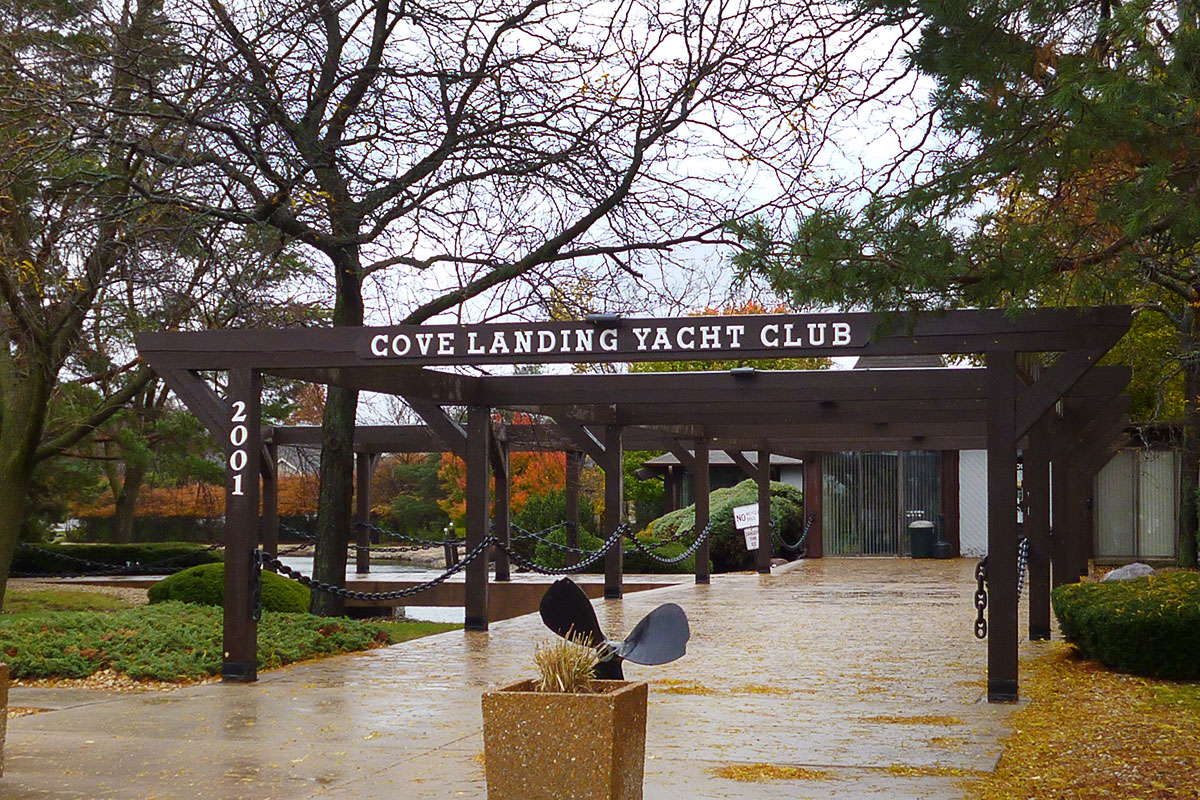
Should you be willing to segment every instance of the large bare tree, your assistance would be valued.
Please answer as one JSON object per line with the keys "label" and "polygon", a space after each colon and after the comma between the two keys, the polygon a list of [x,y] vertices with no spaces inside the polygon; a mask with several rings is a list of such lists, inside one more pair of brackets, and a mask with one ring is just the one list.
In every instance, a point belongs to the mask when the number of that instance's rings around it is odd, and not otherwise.
{"label": "large bare tree", "polygon": [[[565,271],[589,273],[588,280],[634,279],[648,266],[726,243],[725,222],[804,200],[804,178],[823,133],[814,116],[849,63],[839,59],[829,42],[855,36],[805,3],[756,0],[323,0],[163,0],[164,13],[173,20],[184,66],[165,77],[139,81],[146,99],[140,127],[176,126],[178,147],[128,131],[120,143],[187,176],[191,190],[145,188],[145,197],[247,225],[265,222],[320,255],[332,275],[334,325],[363,325],[372,277],[386,269],[389,287],[407,286],[406,303],[391,320],[416,324],[518,284],[538,291]],[[316,575],[325,582],[342,584],[349,529],[356,393],[334,387],[325,406]],[[315,596],[314,611],[340,612],[340,600]],[[233,187],[217,202],[209,190],[214,183]]]}

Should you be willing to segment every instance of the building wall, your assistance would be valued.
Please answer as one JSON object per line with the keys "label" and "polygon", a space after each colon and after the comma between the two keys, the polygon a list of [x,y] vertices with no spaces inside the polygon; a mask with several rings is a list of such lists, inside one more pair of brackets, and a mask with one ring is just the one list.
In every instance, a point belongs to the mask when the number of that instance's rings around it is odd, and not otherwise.
{"label": "building wall", "polygon": [[793,486],[803,492],[804,488],[804,470],[803,465],[783,465],[778,467],[779,471],[778,481],[785,484]]}
{"label": "building wall", "polygon": [[1095,501],[1095,554],[1097,558],[1126,559],[1170,559],[1175,557],[1178,533],[1180,457],[1176,450],[1127,449],[1118,453],[1096,477],[1094,493]]}
{"label": "building wall", "polygon": [[959,455],[959,502],[960,524],[960,552],[963,557],[981,557],[987,553],[987,450],[962,450]]}

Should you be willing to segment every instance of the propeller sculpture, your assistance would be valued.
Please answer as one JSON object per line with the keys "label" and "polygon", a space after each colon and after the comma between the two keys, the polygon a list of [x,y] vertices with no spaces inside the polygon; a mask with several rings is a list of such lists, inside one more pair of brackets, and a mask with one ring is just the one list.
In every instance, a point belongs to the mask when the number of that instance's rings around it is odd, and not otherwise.
{"label": "propeller sculpture", "polygon": [[659,606],[642,619],[624,640],[609,640],[603,634],[593,607],[584,590],[568,578],[561,578],[548,588],[540,603],[541,617],[546,626],[560,636],[581,639],[596,650],[599,658],[595,673],[598,679],[623,679],[622,662],[626,660],[642,665],[657,665],[674,661],[685,654],[690,632],[687,616],[680,606],[670,603]]}

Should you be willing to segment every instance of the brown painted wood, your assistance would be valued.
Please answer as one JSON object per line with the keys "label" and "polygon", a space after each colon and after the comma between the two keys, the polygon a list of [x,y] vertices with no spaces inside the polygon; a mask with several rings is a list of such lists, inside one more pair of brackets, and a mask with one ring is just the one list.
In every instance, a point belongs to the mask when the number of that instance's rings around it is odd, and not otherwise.
{"label": "brown painted wood", "polygon": [[[498,438],[494,440],[491,456],[492,460],[494,500],[493,501],[493,534],[503,545],[508,546],[511,542],[510,502],[511,496],[510,453],[507,439]],[[506,582],[511,580],[511,566],[507,552],[502,548],[496,548],[494,556],[495,562],[495,570],[494,577],[497,582]]]}
{"label": "brown painted wood", "polygon": [[941,516],[943,523],[941,533],[942,538],[951,545],[952,557],[959,557],[961,553],[960,546],[960,496],[959,449],[940,450],[941,500]]}
{"label": "brown painted wood", "polygon": [[[710,476],[708,442],[703,439],[696,439],[694,443],[694,455],[688,468],[692,476],[695,499],[694,529],[697,536],[710,524]],[[695,557],[695,583],[700,584],[709,584],[711,579],[710,541],[706,540],[697,550]]]}
{"label": "brown painted wood", "polygon": [[[466,533],[464,545],[468,554],[487,537],[490,502],[490,460],[489,456],[491,431],[490,409],[482,406],[470,406],[467,411],[466,478]],[[466,566],[465,571],[466,590],[464,616],[464,628],[471,631],[484,631],[488,629],[488,559],[480,556]]]}
{"label": "brown painted wood", "polygon": [[278,445],[269,444],[264,447],[264,458],[270,463],[262,469],[262,516],[260,530],[260,542],[264,552],[273,555],[277,554],[278,550],[279,521],[278,506]]}
{"label": "brown painted wood", "polygon": [[355,552],[356,573],[362,575],[370,572],[370,531],[367,526],[370,522],[371,494],[371,483],[373,472],[372,455],[367,453],[357,453],[355,468],[356,487],[355,496],[355,542],[358,546]]}
{"label": "brown painted wood", "polygon": [[756,555],[756,569],[761,574],[770,574],[770,566],[772,547],[772,533],[770,509],[770,451],[764,448],[758,452],[757,473],[757,479],[759,518],[759,545]]}
{"label": "brown painted wood", "polygon": [[1023,532],[1029,544],[1028,575],[1026,584],[1029,597],[1028,608],[1029,639],[1034,640],[1049,640],[1051,634],[1050,581],[1050,477],[1047,447],[1048,419],[1038,423],[1030,433],[1029,442],[1023,453],[1022,490],[1024,505]]}
{"label": "brown painted wood", "polygon": [[[604,442],[605,452],[602,466],[605,476],[604,540],[610,537],[624,521],[622,428],[616,426],[607,426],[605,430]],[[609,549],[604,558],[605,574],[604,596],[609,599],[620,598],[623,594],[623,548],[620,542]]]}
{"label": "brown painted wood", "polygon": [[803,469],[805,524],[812,518],[805,551],[806,558],[823,558],[823,458],[821,452],[807,451],[800,455],[803,461]]}
{"label": "brown painted wood", "polygon": [[1016,591],[1017,532],[1016,525],[1016,363],[1014,353],[991,351],[986,354],[986,365],[989,406],[987,465],[988,469],[988,698],[989,702],[1012,702],[1018,698],[1018,613]]}
{"label": "brown painted wood", "polygon": [[[566,544],[570,547],[579,548],[579,505],[581,476],[585,455],[581,452],[574,450],[570,450],[566,452],[565,498],[567,527],[566,532]],[[572,566],[578,563],[580,559],[579,553],[569,552],[565,555],[567,565]]]}
{"label": "brown painted wood", "polygon": [[257,624],[252,616],[253,556],[259,533],[259,487],[261,447],[261,376],[250,369],[237,369],[230,372],[226,401],[229,412],[224,422],[229,432],[223,441],[226,463],[225,557],[222,679],[226,682],[251,682],[257,679]]}

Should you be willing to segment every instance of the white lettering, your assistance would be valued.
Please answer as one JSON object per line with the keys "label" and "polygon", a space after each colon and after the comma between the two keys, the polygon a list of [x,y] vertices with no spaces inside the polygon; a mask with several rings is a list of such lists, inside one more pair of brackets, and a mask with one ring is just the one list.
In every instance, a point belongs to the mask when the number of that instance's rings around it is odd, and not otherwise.
{"label": "white lettering", "polygon": [[794,338],[794,325],[790,323],[784,325],[784,347],[799,347],[803,346],[803,340],[798,338]]}
{"label": "white lettering", "polygon": [[237,425],[230,433],[230,443],[235,447],[240,447],[246,443],[248,436],[248,428],[244,425]]}
{"label": "white lettering", "polygon": [[417,341],[420,352],[423,355],[428,355],[433,340],[434,334],[432,333],[419,333],[414,335]]}
{"label": "white lettering", "polygon": [[247,417],[246,410],[246,401],[236,400],[231,402],[235,410],[231,418],[231,421],[236,423],[246,421]]}
{"label": "white lettering", "polygon": [[741,347],[740,338],[745,332],[745,325],[726,325],[725,328],[726,332],[730,335],[730,348],[737,349]]}
{"label": "white lettering", "polygon": [[575,332],[575,347],[576,351],[587,352],[594,350],[594,329],[590,328],[586,329],[580,329]]}
{"label": "white lettering", "polygon": [[554,332],[542,330],[537,332],[537,352],[540,353],[548,352],[554,349],[556,338]]}
{"label": "white lettering", "polygon": [[649,335],[651,328],[632,328],[633,332],[638,342],[636,349],[639,351],[643,351],[647,349],[646,341]]}
{"label": "white lettering", "polygon": [[467,354],[472,355],[480,355],[485,353],[485,349],[477,344],[477,332],[468,332],[468,345]]}
{"label": "white lettering", "polygon": [[493,338],[490,350],[491,353],[504,353],[506,354],[510,352],[503,331],[497,331],[493,333]]}
{"label": "white lettering", "polygon": [[833,325],[833,340],[832,345],[837,346],[848,345],[851,341],[850,331],[851,329],[849,323],[841,322],[835,322]]}
{"label": "white lettering", "polygon": [[561,339],[560,352],[566,353],[571,352],[570,343],[571,330],[563,330],[561,333]]}
{"label": "white lettering", "polygon": [[514,333],[514,351],[517,353],[531,353],[533,345],[533,331],[523,331],[519,330]]}
{"label": "white lettering", "polygon": [[234,472],[239,472],[247,466],[248,456],[245,450],[238,449],[231,454],[229,461],[229,466]]}
{"label": "white lettering", "polygon": [[671,343],[665,327],[657,327],[655,330],[655,338],[651,349],[656,350],[667,350],[671,348]]}
{"label": "white lettering", "polygon": [[[779,329],[779,325],[775,324],[764,325],[760,333],[760,340],[763,346],[768,347],[779,347],[779,338],[778,333]],[[773,333],[773,337],[768,335]]]}
{"label": "white lettering", "polygon": [[[410,352],[412,345],[411,339],[405,334],[401,333],[396,335],[393,339],[391,345],[392,352],[397,356],[405,356]],[[403,341],[403,348],[399,345]]]}
{"label": "white lettering", "polygon": [[382,334],[372,337],[370,348],[373,355],[378,356],[387,356],[387,336]]}
{"label": "white lettering", "polygon": [[441,332],[437,334],[438,344],[437,355],[454,355],[454,332]]}
{"label": "white lettering", "polygon": [[[810,346],[820,346],[824,345],[825,339],[825,334],[827,323],[808,323],[808,337]],[[819,336],[816,334],[819,330]]]}
{"label": "white lettering", "polygon": [[601,331],[599,339],[600,348],[605,351],[614,352],[618,350],[618,339],[617,330],[612,328]]}
{"label": "white lettering", "polygon": [[[695,348],[695,326],[684,326],[679,329],[676,334],[676,344],[679,349],[690,350]],[[687,335],[686,341],[685,334]]]}
{"label": "white lettering", "polygon": [[718,349],[720,346],[720,328],[716,326],[706,326],[701,329],[701,349]]}

